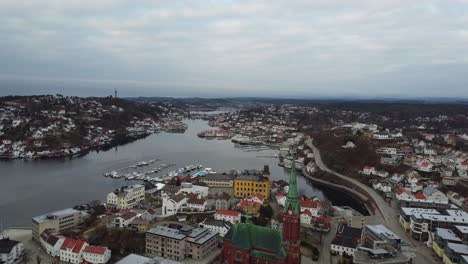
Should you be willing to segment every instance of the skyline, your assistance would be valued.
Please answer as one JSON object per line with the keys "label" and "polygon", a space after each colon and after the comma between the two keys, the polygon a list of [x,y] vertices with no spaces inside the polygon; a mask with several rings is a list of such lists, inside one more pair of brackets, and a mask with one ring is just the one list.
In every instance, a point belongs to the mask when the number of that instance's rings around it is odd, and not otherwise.
{"label": "skyline", "polygon": [[56,94],[90,96],[107,96],[117,89],[121,97],[156,96],[189,97],[228,97],[349,98],[468,98],[468,11],[468,0],[411,2],[392,0],[373,1],[363,0],[344,3],[340,1],[213,1],[195,2],[105,0],[101,1],[59,1],[53,0],[20,2],[8,0],[0,2],[0,32],[8,38],[0,43],[0,95]]}

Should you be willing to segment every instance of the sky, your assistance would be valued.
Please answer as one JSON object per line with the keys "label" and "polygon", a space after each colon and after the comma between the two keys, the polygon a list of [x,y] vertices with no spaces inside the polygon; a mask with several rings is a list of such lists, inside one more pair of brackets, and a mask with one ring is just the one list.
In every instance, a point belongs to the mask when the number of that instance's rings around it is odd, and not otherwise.
{"label": "sky", "polygon": [[210,0],[177,1],[123,0],[0,0],[0,95],[57,93],[84,96],[107,96],[117,89],[120,96],[231,97],[254,96],[300,98],[331,97],[357,97],[366,98],[395,97],[399,98],[434,97],[468,98],[468,0],[324,0],[246,1]]}

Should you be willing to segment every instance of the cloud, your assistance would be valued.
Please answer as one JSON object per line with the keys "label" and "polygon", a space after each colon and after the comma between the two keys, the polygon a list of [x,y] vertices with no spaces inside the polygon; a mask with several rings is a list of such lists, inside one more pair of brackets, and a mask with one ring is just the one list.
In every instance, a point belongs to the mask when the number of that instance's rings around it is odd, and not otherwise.
{"label": "cloud", "polygon": [[[103,82],[120,82],[129,95],[133,93],[132,88],[139,86],[138,92],[146,95],[171,94],[201,95],[220,94],[289,96],[291,92],[296,96],[384,95],[390,91],[399,91],[405,96],[414,96],[423,92],[431,96],[447,96],[468,97],[468,92],[461,88],[466,85],[468,78],[464,72],[468,64],[467,16],[468,6],[465,1],[427,1],[373,0],[341,1],[337,0],[227,1],[102,0],[98,1],[68,0],[17,1],[5,0],[0,2],[0,34],[5,37],[0,44],[0,75],[52,80],[91,81],[99,89]],[[436,70],[445,71],[446,75],[435,74]],[[412,89],[408,91],[406,83],[412,83]],[[34,85],[29,90],[34,93]]]}

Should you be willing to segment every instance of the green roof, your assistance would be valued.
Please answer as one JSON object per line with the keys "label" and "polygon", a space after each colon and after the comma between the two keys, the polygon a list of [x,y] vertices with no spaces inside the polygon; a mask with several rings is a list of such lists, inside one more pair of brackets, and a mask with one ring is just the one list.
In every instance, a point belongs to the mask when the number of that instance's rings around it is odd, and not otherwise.
{"label": "green roof", "polygon": [[[282,237],[280,232],[274,229],[255,225],[252,223],[241,223],[233,225],[223,239],[229,240],[234,248],[240,248],[248,250],[251,250],[251,254],[256,257],[262,259],[285,259],[287,256],[286,252],[282,244]],[[262,249],[273,252],[272,253],[261,251]]]}

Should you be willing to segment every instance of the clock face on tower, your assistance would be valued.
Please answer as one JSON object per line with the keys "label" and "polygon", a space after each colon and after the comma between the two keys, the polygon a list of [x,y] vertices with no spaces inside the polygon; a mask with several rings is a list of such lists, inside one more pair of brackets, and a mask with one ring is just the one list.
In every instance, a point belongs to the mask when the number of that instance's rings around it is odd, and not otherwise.
{"label": "clock face on tower", "polygon": [[288,213],[290,215],[292,215],[292,210],[289,210]]}

